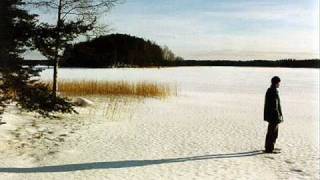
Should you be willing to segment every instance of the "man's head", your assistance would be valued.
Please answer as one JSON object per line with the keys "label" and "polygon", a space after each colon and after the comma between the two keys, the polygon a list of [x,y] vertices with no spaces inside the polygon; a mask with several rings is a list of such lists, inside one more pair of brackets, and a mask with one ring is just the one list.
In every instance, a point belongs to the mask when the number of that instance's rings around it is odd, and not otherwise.
{"label": "man's head", "polygon": [[278,76],[274,76],[271,80],[272,85],[276,87],[277,88],[279,88],[280,84],[280,80],[281,81],[279,77]]}

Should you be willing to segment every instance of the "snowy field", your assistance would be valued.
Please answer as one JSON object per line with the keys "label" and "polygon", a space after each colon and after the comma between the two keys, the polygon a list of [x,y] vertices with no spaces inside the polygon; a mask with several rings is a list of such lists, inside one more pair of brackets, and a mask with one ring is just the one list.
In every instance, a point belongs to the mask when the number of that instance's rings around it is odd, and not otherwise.
{"label": "snowy field", "polygon": [[[137,100],[133,98],[87,97],[95,103],[94,107],[79,109],[80,115],[65,115],[59,120],[43,120],[9,110],[4,117],[8,124],[0,126],[0,179],[69,179],[126,179],[130,180],[139,179],[147,180],[170,179],[254,179],[319,179],[319,69],[264,68],[226,67],[178,67],[180,68],[120,69],[60,69],[59,74],[60,79],[66,79],[145,81],[168,83],[178,86],[178,96],[165,99],[147,99]],[[284,122],[280,126],[276,148],[282,149],[280,154],[262,154],[267,125],[263,120],[264,94],[270,84],[270,79],[277,74],[281,79],[280,94],[284,117]],[[41,74],[42,79],[50,79],[52,71],[48,69]],[[36,122],[36,127],[29,122]],[[37,137],[31,141],[29,137]],[[42,132],[41,137],[35,136]]]}

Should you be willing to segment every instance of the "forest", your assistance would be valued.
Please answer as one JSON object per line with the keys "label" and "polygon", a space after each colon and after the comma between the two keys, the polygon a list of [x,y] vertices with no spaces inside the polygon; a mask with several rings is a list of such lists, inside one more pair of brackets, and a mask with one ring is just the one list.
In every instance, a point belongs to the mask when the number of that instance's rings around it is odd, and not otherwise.
{"label": "forest", "polygon": [[81,42],[71,46],[66,47],[61,64],[62,67],[94,67],[92,68],[101,67],[138,67],[157,66],[166,64],[167,61],[183,60],[179,57],[175,57],[173,53],[167,46],[161,47],[154,42],[137,37],[124,34],[110,34],[112,35],[101,36],[90,41],[85,42]]}

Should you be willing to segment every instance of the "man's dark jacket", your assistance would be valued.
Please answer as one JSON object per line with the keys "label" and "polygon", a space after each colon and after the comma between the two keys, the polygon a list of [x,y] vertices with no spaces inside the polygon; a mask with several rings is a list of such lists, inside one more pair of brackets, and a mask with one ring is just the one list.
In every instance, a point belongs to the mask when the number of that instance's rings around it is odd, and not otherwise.
{"label": "man's dark jacket", "polygon": [[264,120],[269,122],[270,123],[280,123],[283,121],[281,107],[280,102],[280,98],[277,90],[276,87],[272,86],[267,90],[265,97],[264,116]]}

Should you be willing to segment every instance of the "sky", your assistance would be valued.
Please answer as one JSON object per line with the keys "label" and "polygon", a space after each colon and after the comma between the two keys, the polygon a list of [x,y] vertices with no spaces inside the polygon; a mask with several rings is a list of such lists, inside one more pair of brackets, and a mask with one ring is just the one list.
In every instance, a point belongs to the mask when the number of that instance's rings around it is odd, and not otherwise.
{"label": "sky", "polygon": [[[166,45],[177,55],[185,59],[206,60],[230,59],[235,60],[269,59],[272,60],[276,59],[293,58],[299,59],[310,58],[319,58],[319,0],[160,0],[121,0],[122,2],[118,4],[109,12],[103,15],[99,20],[101,23],[109,25],[111,29],[111,33],[124,33],[144,38],[153,41],[162,46]],[[55,21],[53,16],[40,14],[41,20],[50,21]],[[30,53],[26,56],[33,58],[40,58],[36,53]]]}

